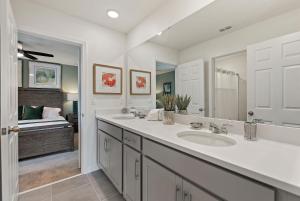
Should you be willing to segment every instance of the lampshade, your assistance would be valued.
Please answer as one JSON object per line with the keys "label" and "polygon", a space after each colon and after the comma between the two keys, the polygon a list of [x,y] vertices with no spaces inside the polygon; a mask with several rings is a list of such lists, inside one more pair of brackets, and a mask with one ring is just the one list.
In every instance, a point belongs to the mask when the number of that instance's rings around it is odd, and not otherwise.
{"label": "lampshade", "polygon": [[78,93],[67,93],[66,96],[66,100],[69,101],[78,101]]}

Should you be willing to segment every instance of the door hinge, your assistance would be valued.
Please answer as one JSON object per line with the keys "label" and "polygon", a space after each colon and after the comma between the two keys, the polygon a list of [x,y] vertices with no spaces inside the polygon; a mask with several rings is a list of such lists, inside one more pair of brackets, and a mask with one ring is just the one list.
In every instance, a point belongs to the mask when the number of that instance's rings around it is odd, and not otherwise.
{"label": "door hinge", "polygon": [[1,135],[6,135],[7,133],[7,128],[2,128],[1,131]]}

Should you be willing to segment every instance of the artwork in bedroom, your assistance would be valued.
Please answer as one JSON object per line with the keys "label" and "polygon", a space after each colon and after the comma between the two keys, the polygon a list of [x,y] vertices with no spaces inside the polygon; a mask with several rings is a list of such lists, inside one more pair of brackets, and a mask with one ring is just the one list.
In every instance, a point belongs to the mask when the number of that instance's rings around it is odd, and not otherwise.
{"label": "artwork in bedroom", "polygon": [[166,95],[171,94],[172,83],[170,82],[165,82],[167,83],[163,83],[163,94]]}
{"label": "artwork in bedroom", "polygon": [[112,94],[121,95],[122,93],[122,68],[118,67],[105,65],[99,64],[94,64],[93,79],[94,79],[93,84],[93,90],[94,94]]}
{"label": "artwork in bedroom", "polygon": [[151,72],[146,71],[134,70],[130,70],[130,94],[133,95],[151,95]]}
{"label": "artwork in bedroom", "polygon": [[47,88],[60,89],[61,87],[61,65],[57,64],[40,62],[29,62],[29,87],[32,88]]}

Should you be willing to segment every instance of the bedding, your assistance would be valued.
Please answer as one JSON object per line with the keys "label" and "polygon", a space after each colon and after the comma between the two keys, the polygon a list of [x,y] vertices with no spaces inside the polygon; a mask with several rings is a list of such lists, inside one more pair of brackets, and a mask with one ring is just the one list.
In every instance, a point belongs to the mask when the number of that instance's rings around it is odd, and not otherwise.
{"label": "bedding", "polygon": [[48,107],[44,107],[43,114],[42,113],[43,119],[49,119],[56,118],[60,116],[61,109],[59,108]]}
{"label": "bedding", "polygon": [[23,109],[22,119],[24,120],[37,119],[42,119],[43,109],[44,111],[44,106],[33,107],[31,106],[24,106]]}
{"label": "bedding", "polygon": [[18,123],[20,129],[23,130],[28,129],[32,129],[40,127],[50,127],[65,126],[69,125],[69,122],[65,120],[65,118],[61,116],[59,116],[55,118],[41,119],[23,120],[19,120]]}

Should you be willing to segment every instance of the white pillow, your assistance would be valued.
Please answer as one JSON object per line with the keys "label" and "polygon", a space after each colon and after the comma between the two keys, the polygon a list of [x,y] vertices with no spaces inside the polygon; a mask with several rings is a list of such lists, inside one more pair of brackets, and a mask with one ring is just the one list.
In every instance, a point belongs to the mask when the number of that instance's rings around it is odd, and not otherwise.
{"label": "white pillow", "polygon": [[59,117],[60,116],[59,112],[60,114],[61,110],[60,108],[44,107],[43,114],[43,119],[55,119]]}

